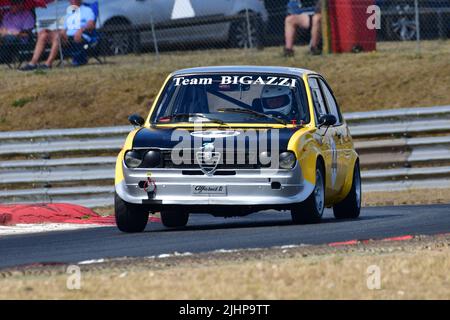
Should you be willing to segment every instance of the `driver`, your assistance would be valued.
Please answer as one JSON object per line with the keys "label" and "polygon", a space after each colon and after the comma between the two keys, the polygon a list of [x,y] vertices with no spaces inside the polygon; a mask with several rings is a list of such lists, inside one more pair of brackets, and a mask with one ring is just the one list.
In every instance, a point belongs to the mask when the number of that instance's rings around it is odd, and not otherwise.
{"label": "driver", "polygon": [[291,113],[292,109],[292,102],[293,100],[291,88],[286,86],[270,85],[265,85],[262,91],[261,98],[264,113],[277,112],[287,116]]}

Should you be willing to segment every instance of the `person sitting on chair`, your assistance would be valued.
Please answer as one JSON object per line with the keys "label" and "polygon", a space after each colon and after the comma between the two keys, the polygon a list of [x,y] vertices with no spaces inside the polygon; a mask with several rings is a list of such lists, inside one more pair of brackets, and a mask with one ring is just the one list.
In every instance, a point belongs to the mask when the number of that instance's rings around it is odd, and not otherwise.
{"label": "person sitting on chair", "polygon": [[314,15],[309,15],[305,13],[295,14],[297,13],[292,12],[286,17],[285,22],[285,41],[284,56],[289,57],[294,56],[294,49],[293,49],[295,40],[296,30],[297,27],[308,30],[310,30],[311,34],[310,50],[311,54],[315,55],[319,55],[322,51],[320,47],[321,37],[321,0],[317,0]]}
{"label": "person sitting on chair", "polygon": [[29,41],[31,31],[35,26],[35,19],[33,13],[29,10],[24,10],[24,0],[11,0],[11,8],[4,16],[0,28],[0,62],[7,62],[11,61],[12,56],[19,46]]}
{"label": "person sitting on chair", "polygon": [[[65,47],[70,46],[81,46],[84,41],[84,33],[92,31],[95,29],[95,15],[91,8],[82,5],[83,0],[70,0],[70,6],[66,15],[63,30],[54,30],[56,31],[45,30],[39,31],[38,38],[32,59],[28,64],[20,69],[23,71],[27,71],[34,70],[38,68],[43,69],[50,69],[59,52],[59,45],[61,40],[61,45]],[[51,48],[50,53],[46,61],[43,65],[38,65],[39,60],[46,47],[47,43],[51,43]],[[85,63],[76,63],[77,66]]]}

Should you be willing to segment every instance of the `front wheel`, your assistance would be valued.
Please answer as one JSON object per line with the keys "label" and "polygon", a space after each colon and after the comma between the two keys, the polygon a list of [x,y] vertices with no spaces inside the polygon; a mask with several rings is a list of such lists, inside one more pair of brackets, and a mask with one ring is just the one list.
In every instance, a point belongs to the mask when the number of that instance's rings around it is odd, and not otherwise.
{"label": "front wheel", "polygon": [[398,17],[390,17],[386,18],[387,33],[390,40],[395,40],[408,41],[416,39],[417,29],[416,23],[413,16],[408,16]]}
{"label": "front wheel", "polygon": [[350,192],[344,200],[337,204],[333,206],[333,210],[335,218],[340,219],[354,219],[359,217],[361,208],[361,180],[359,163],[356,163],[354,169],[352,186]]}
{"label": "front wheel", "polygon": [[173,228],[177,228],[186,226],[188,222],[189,217],[189,213],[185,211],[165,210],[161,212],[161,220],[162,224],[166,227]]}
{"label": "front wheel", "polygon": [[115,198],[115,214],[116,224],[119,230],[123,232],[130,233],[135,233],[144,231],[148,221],[149,215],[149,211],[145,209],[138,205],[129,203],[122,200],[116,193]]}
{"label": "front wheel", "polygon": [[298,224],[305,224],[318,223],[321,219],[324,211],[325,203],[325,182],[324,171],[318,163],[316,170],[316,184],[314,189],[310,196],[303,202],[297,205],[291,209],[291,214],[293,222]]}

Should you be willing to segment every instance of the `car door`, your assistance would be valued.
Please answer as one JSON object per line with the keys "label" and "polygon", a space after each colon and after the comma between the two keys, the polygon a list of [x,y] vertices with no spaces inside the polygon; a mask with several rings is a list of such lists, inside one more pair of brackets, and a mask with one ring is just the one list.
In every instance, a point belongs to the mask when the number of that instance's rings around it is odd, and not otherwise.
{"label": "car door", "polygon": [[207,16],[211,16],[224,15],[231,10],[234,0],[217,0],[213,1],[207,0],[190,0],[191,4],[197,15],[203,17]]}
{"label": "car door", "polygon": [[339,190],[342,188],[345,182],[346,174],[349,169],[349,163],[351,159],[352,145],[348,129],[344,121],[338,105],[330,87],[323,78],[318,78],[327,108],[328,113],[335,116],[337,120],[336,124],[329,130],[337,150],[337,159],[336,168],[331,168],[335,170],[333,173],[336,177],[335,187]]}
{"label": "car door", "polygon": [[[337,194],[336,186],[337,174],[336,176],[337,168],[337,148],[333,136],[333,128],[322,126],[314,133],[314,137],[321,146],[322,153],[324,157],[326,174],[326,195],[327,199]],[[308,81],[314,106],[316,123],[318,127],[319,120],[322,115],[328,114],[326,103],[319,82],[319,78],[315,76],[310,76]]]}
{"label": "car door", "polygon": [[[175,0],[130,0],[128,1],[122,1],[122,6],[128,8],[128,9],[133,17],[133,24],[142,28],[143,26],[143,30],[140,34],[140,39],[141,43],[146,45],[153,44],[153,34],[150,26],[153,21],[157,28],[159,24],[170,21],[174,5]],[[156,35],[159,41],[163,37],[161,36],[158,30]]]}
{"label": "car door", "polygon": [[[207,0],[175,0],[174,13],[177,9],[180,13],[182,18],[189,20],[187,25],[183,27],[184,38],[188,42],[192,41],[192,42],[209,40],[214,41],[220,40],[227,37],[228,31],[227,24],[223,19],[226,13],[232,9],[233,0],[217,0],[213,1]],[[180,32],[178,29],[178,35]]]}
{"label": "car door", "polygon": [[114,3],[122,9],[126,14],[127,18],[129,18],[133,25],[138,26],[149,26],[152,20],[157,23],[170,19],[170,12],[171,4],[175,0],[140,0],[118,1],[111,1],[107,3],[110,5]]}

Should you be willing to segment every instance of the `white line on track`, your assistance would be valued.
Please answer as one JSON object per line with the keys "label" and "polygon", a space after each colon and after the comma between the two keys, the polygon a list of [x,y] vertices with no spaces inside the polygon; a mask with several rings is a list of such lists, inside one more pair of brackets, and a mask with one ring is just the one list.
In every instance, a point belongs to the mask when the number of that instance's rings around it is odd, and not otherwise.
{"label": "white line on track", "polygon": [[58,223],[46,223],[44,224],[19,224],[12,226],[0,226],[0,237],[9,235],[26,234],[38,233],[56,231],[66,231],[91,228],[105,227],[109,225],[87,224],[80,224]]}

